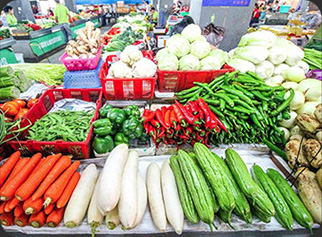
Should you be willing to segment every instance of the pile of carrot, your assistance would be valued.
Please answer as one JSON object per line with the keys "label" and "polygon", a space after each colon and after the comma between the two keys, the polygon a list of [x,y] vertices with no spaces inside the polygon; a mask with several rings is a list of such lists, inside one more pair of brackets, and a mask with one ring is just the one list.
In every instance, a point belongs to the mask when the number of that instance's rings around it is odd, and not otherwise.
{"label": "pile of carrot", "polygon": [[70,157],[60,154],[50,155],[44,158],[39,152],[30,158],[22,158],[21,154],[18,150],[10,156],[7,160],[0,168],[0,220],[2,225],[7,226],[15,224],[22,227],[28,224],[36,228],[46,225],[52,227],[56,227],[62,220],[66,206],[80,178],[79,172],[76,172],[81,162],[77,161],[72,163]]}

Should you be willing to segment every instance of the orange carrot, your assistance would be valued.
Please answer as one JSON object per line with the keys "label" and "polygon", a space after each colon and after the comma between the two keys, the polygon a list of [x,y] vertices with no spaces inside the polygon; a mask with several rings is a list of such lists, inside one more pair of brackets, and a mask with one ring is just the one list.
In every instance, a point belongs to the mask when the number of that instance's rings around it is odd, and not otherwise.
{"label": "orange carrot", "polygon": [[24,168],[14,177],[10,180],[6,182],[5,183],[1,188],[0,191],[1,200],[4,201],[8,200],[13,197],[16,191],[20,186],[28,177],[37,164],[40,162],[41,157],[41,153],[37,153],[37,154],[33,156]]}
{"label": "orange carrot", "polygon": [[24,212],[23,208],[21,204],[18,204],[14,210],[14,216],[17,217],[23,214],[24,214]]}
{"label": "orange carrot", "polygon": [[40,198],[34,201],[33,202],[31,198],[27,199],[23,204],[23,208],[24,212],[28,215],[33,214],[38,212],[42,209],[43,205],[43,198]]}
{"label": "orange carrot", "polygon": [[50,186],[57,178],[62,172],[70,166],[71,162],[71,158],[68,156],[62,156],[55,165],[44,180],[42,182],[38,188],[32,196],[32,200],[35,200],[43,196],[43,195]]}
{"label": "orange carrot", "polygon": [[54,203],[50,203],[44,210],[45,214],[48,215],[54,210],[55,206],[55,204]]}
{"label": "orange carrot", "polygon": [[14,219],[14,223],[18,226],[20,227],[24,227],[24,226],[28,225],[29,221],[29,216],[24,213],[23,212],[20,216],[16,216]]}
{"label": "orange carrot", "polygon": [[56,154],[58,155],[53,156],[50,158],[43,159],[43,164],[32,174],[29,177],[18,189],[15,194],[17,198],[21,201],[28,199],[33,193],[37,188],[41,182],[46,176],[50,171],[54,165],[61,156],[61,154]]}
{"label": "orange carrot", "polygon": [[17,163],[20,158],[21,153],[18,151],[14,153],[7,159],[7,160],[0,168],[0,188],[5,181],[14,167],[16,163]]}
{"label": "orange carrot", "polygon": [[79,161],[75,161],[56,181],[51,185],[45,193],[44,195],[45,203],[44,201],[44,206],[46,207],[51,203],[53,203],[57,201],[63,192],[65,188],[72,176],[76,171],[80,164],[80,162]]}
{"label": "orange carrot", "polygon": [[7,203],[4,210],[6,211],[4,212],[9,212],[15,208],[20,202],[17,198],[13,197],[15,198],[10,199]]}
{"label": "orange carrot", "polygon": [[65,207],[61,208],[55,208],[52,213],[47,216],[46,223],[49,227],[55,227],[59,225],[62,220],[65,210]]}
{"label": "orange carrot", "polygon": [[7,201],[3,202],[1,202],[0,207],[0,214],[3,214],[5,212],[5,208]]}
{"label": "orange carrot", "polygon": [[80,176],[79,172],[75,172],[69,181],[67,185],[62,194],[58,200],[56,204],[57,208],[61,208],[65,206],[69,200],[80,178]]}
{"label": "orange carrot", "polygon": [[47,159],[42,158],[35,168],[33,170],[29,176],[29,178],[34,175],[34,173],[38,170],[39,170],[42,165],[46,160]]}
{"label": "orange carrot", "polygon": [[28,158],[21,158],[16,164],[9,176],[7,180],[11,179],[17,175],[24,166],[25,168],[26,163],[27,164],[30,159]]}
{"label": "orange carrot", "polygon": [[32,227],[37,228],[38,228],[42,227],[45,223],[46,219],[46,215],[45,215],[44,211],[40,211],[40,212],[32,214],[29,219],[29,223]]}
{"label": "orange carrot", "polygon": [[1,214],[0,219],[2,225],[6,226],[10,226],[14,224],[14,219],[13,212],[3,212],[5,213]]}

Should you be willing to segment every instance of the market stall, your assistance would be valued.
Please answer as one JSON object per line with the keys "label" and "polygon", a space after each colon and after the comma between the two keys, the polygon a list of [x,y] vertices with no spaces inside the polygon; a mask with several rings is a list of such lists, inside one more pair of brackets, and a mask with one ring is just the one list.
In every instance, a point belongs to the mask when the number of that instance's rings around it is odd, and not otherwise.
{"label": "market stall", "polygon": [[15,44],[16,42],[12,37],[10,38],[8,38],[0,40],[0,64],[1,66],[14,63],[17,63],[17,60],[15,54],[12,49],[11,46]]}
{"label": "market stall", "polygon": [[14,35],[16,43],[13,47],[14,52],[18,53],[22,53],[25,61],[28,62],[38,62],[44,58],[49,56],[53,54],[63,47],[67,43],[63,33],[60,28],[56,26],[55,28],[42,29],[35,31],[30,32],[27,34],[18,34]]}
{"label": "market stall", "polygon": [[[0,215],[0,220],[6,231],[33,234],[136,234],[186,233],[193,234],[244,234],[305,235],[316,232],[322,220],[322,159],[321,142],[322,126],[321,83],[322,57],[320,51],[310,48],[301,48],[284,38],[264,29],[242,35],[237,47],[228,52],[214,46],[213,36],[194,23],[184,27],[181,33],[171,36],[163,48],[155,48],[155,40],[148,37],[154,27],[142,15],[133,13],[120,18],[104,35],[93,20],[75,22],[74,40],[68,41],[60,60],[63,64],[17,64],[0,68],[0,98],[3,103],[0,107]],[[35,100],[19,99],[24,88],[22,77],[49,86]]]}

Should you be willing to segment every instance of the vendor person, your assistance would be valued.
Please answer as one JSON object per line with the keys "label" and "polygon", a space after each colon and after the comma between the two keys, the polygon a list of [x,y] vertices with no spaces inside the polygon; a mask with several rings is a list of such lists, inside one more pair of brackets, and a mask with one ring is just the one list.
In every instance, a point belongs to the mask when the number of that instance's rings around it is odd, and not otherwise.
{"label": "vendor person", "polygon": [[69,23],[70,16],[69,11],[67,7],[61,4],[60,5],[60,0],[55,0],[55,1],[57,5],[55,9],[54,10],[54,15],[56,20],[59,25],[60,23],[63,32],[67,41],[71,40],[72,38],[72,34]]}
{"label": "vendor person", "polygon": [[14,15],[14,11],[13,7],[9,6],[5,6],[7,7],[4,7],[4,11],[6,14],[6,19],[9,26],[12,26],[17,24],[18,23],[17,19]]}
{"label": "vendor person", "polygon": [[157,12],[156,10],[153,6],[150,11],[151,17],[150,15],[151,19],[151,23],[157,25],[159,16],[158,10]]}

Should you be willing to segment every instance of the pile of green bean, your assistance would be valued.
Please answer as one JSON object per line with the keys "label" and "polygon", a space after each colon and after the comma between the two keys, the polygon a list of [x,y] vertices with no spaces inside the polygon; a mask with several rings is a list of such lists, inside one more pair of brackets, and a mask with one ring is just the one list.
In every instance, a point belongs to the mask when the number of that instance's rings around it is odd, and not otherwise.
{"label": "pile of green bean", "polygon": [[260,78],[254,73],[242,73],[235,71],[236,72],[228,73],[215,79],[210,84],[195,82],[196,86],[176,94],[181,103],[185,103],[189,101],[193,101],[200,97],[204,99],[212,110],[221,120],[230,132],[228,133],[213,134],[211,140],[215,144],[223,143],[227,144],[234,143],[271,143],[280,147],[285,144],[284,134],[277,126],[277,122],[290,118],[289,109],[289,105],[294,96],[294,92],[292,89],[289,98],[284,98],[286,91],[282,86],[271,87],[265,84],[264,80]]}

